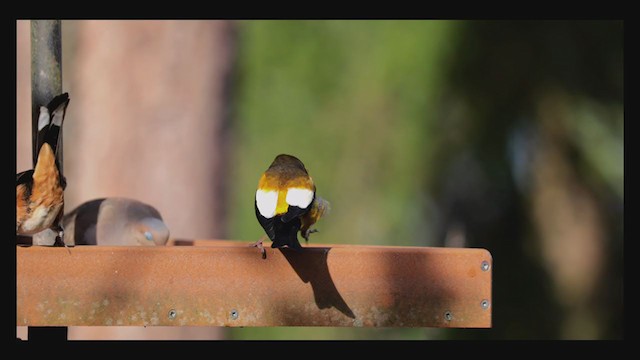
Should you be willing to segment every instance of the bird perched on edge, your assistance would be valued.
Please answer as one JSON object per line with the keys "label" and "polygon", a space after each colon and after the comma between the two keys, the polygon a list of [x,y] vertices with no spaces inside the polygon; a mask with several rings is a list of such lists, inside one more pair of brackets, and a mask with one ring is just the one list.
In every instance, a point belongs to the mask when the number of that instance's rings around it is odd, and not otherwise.
{"label": "bird perched on edge", "polygon": [[[308,243],[309,234],[318,231],[310,228],[329,210],[329,202],[316,195],[316,187],[304,165],[298,158],[285,154],[279,154],[260,178],[255,198],[255,209],[257,219],[272,242],[271,248],[289,247],[298,250],[302,248],[297,237],[298,230]],[[264,236],[253,245],[257,247],[262,251],[262,257],[267,258],[262,243]]]}
{"label": "bird perched on edge", "polygon": [[64,226],[64,240],[67,245],[94,245],[117,246],[162,246],[166,244],[169,238],[169,230],[157,209],[150,205],[134,199],[115,197],[109,197],[88,201],[80,205],[72,211],[64,215],[62,222]]}
{"label": "bird perched on edge", "polygon": [[67,182],[61,172],[56,153],[59,146],[60,133],[69,101],[68,93],[64,93],[53,98],[46,107],[41,105],[38,121],[38,130],[36,140],[36,154],[34,154],[34,168],[17,174],[16,195],[17,235],[33,235],[47,229],[51,229],[58,233],[55,244],[64,245],[61,221],[64,210],[64,191]]}

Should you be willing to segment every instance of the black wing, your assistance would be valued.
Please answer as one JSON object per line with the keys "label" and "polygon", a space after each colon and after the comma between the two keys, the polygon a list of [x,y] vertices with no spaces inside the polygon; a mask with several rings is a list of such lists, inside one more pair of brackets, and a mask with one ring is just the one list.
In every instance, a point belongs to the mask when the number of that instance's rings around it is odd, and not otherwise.
{"label": "black wing", "polygon": [[266,233],[272,241],[274,240],[276,235],[275,233],[274,224],[274,220],[275,218],[273,217],[269,219],[261,215],[259,211],[257,205],[257,201],[255,204],[255,208],[256,216],[261,226],[262,226]]}
{"label": "black wing", "polygon": [[17,182],[16,186],[23,184],[25,184],[31,182],[34,171],[35,170],[31,169],[17,174]]}
{"label": "black wing", "polygon": [[295,206],[289,206],[287,212],[280,217],[281,221],[286,223],[292,220],[292,219],[300,217],[305,214],[310,210],[311,206],[309,206],[306,208],[302,208]]}
{"label": "black wing", "polygon": [[25,190],[23,194],[25,200],[29,198],[31,195],[33,183],[33,177],[34,170],[32,169],[17,174],[17,182],[16,187],[21,185],[25,185]]}

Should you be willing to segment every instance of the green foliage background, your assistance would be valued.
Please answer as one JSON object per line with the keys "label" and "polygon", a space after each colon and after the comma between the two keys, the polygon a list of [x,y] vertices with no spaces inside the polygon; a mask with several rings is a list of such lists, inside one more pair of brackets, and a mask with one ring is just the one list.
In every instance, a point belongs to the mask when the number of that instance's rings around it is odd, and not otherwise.
{"label": "green foliage background", "polygon": [[427,329],[275,328],[229,329],[233,339],[415,339],[464,338],[562,338],[563,308],[550,286],[552,274],[543,268],[528,207],[533,196],[525,161],[515,161],[537,150],[535,145],[524,146],[520,140],[545,132],[536,109],[542,94],[567,94],[552,97],[569,109],[560,127],[566,147],[572,149],[568,164],[597,197],[606,217],[607,260],[613,270],[605,271],[602,290],[614,294],[598,303],[609,312],[597,324],[596,338],[621,337],[622,297],[623,133],[622,22],[500,22],[427,20],[421,21],[269,20],[238,22],[238,61],[234,86],[233,126],[229,238],[253,242],[264,234],[254,216],[254,193],[259,177],[278,153],[290,153],[302,159],[316,183],[318,194],[331,202],[332,212],[318,224],[319,233],[312,235],[311,242],[387,245],[444,246],[448,230],[456,220],[466,228],[467,246],[489,248],[497,264],[494,285],[494,329],[484,331]]}
{"label": "green foliage background", "polygon": [[[317,185],[317,193],[331,202],[331,213],[317,225],[320,232],[312,235],[311,242],[395,245],[427,245],[432,240],[424,223],[424,209],[427,195],[424,188],[429,162],[425,161],[434,134],[428,130],[436,115],[433,110],[439,96],[446,61],[456,24],[448,21],[245,21],[240,24],[235,124],[233,193],[229,203],[238,205],[232,209],[231,239],[255,240],[263,234],[255,218],[253,205],[255,188],[260,175],[279,152],[293,154],[303,161]],[[344,337],[357,336],[349,329],[283,329],[255,330],[243,329],[231,332],[238,338],[263,337],[273,338]],[[413,338],[422,336],[422,330],[397,330]],[[374,332],[365,331],[371,337]]]}

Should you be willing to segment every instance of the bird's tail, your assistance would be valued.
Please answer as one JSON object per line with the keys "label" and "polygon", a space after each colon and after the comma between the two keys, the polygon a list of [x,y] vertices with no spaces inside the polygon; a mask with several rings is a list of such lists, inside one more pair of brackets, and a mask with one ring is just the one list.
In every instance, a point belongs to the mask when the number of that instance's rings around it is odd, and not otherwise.
{"label": "bird's tail", "polygon": [[295,249],[301,249],[301,246],[298,240],[297,235],[299,228],[300,230],[301,222],[300,218],[297,217],[286,223],[278,220],[275,226],[275,237],[273,240],[271,247],[274,248],[279,248],[285,246]]}
{"label": "bird's tail", "polygon": [[41,106],[38,121],[38,130],[36,142],[36,147],[34,153],[34,168],[37,162],[37,158],[41,147],[46,143],[52,148],[54,154],[57,155],[57,150],[59,143],[59,136],[69,101],[68,93],[64,93],[54,97],[46,106]]}

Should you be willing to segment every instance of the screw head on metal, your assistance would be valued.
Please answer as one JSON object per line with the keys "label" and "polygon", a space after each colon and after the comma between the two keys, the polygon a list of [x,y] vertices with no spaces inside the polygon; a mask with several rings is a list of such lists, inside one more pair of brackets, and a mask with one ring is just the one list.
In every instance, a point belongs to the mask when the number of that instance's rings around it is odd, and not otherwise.
{"label": "screw head on metal", "polygon": [[171,309],[168,313],[169,320],[170,319],[172,320],[175,319],[177,315],[177,311],[175,309]]}
{"label": "screw head on metal", "polygon": [[451,321],[453,317],[452,313],[450,311],[446,311],[444,314],[444,319],[447,321]]}
{"label": "screw head on metal", "polygon": [[487,299],[483,299],[481,302],[481,308],[485,310],[489,308],[489,301]]}
{"label": "screw head on metal", "polygon": [[231,318],[234,320],[236,320],[239,316],[239,314],[237,310],[233,309],[232,309],[230,313]]}
{"label": "screw head on metal", "polygon": [[490,269],[490,265],[488,261],[484,260],[486,261],[482,261],[481,267],[482,271],[488,271]]}

